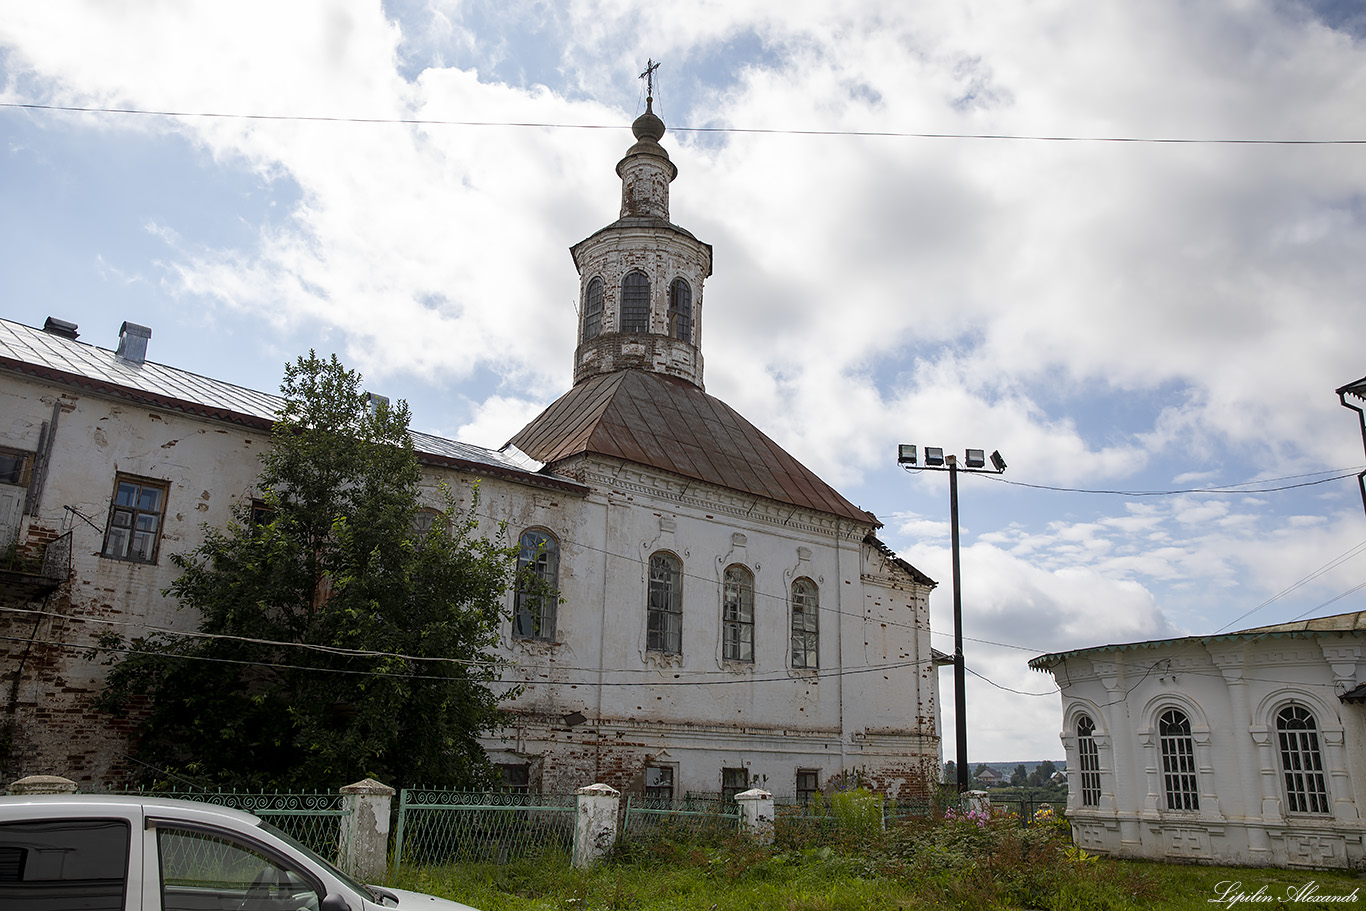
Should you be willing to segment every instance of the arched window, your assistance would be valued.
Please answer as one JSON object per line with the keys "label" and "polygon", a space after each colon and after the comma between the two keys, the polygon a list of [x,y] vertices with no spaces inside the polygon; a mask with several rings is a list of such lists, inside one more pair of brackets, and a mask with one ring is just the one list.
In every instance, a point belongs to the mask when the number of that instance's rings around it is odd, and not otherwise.
{"label": "arched window", "polygon": [[647,650],[670,654],[681,654],[681,599],[682,571],[681,562],[672,554],[660,552],[650,556],[647,613]]}
{"label": "arched window", "polygon": [[583,337],[585,341],[595,338],[600,334],[602,326],[603,298],[603,284],[600,278],[594,277],[589,283],[585,292],[583,315]]}
{"label": "arched window", "polygon": [[793,582],[791,592],[791,633],[792,667],[797,668],[818,668],[818,588],[809,578],[799,578]]}
{"label": "arched window", "polygon": [[517,585],[514,607],[514,636],[519,638],[554,639],[556,606],[558,598],[557,582],[559,553],[557,541],[543,530],[531,529],[522,533],[519,540],[519,553],[517,569]]}
{"label": "arched window", "polygon": [[754,642],[754,578],[752,572],[742,565],[736,564],[726,568],[723,580],[723,616],[722,621],[723,659],[752,662]]}
{"label": "arched window", "polygon": [[425,538],[434,527],[440,527],[449,531],[449,522],[444,512],[428,507],[420,507],[414,513],[412,524],[414,535],[419,538]]}
{"label": "arched window", "polygon": [[1078,718],[1076,725],[1077,743],[1082,806],[1094,807],[1099,805],[1100,793],[1099,756],[1097,745],[1094,735],[1095,727],[1093,720],[1089,716],[1083,715]]}
{"label": "arched window", "polygon": [[623,280],[620,325],[620,331],[625,332],[643,333],[649,331],[650,291],[650,283],[648,278],[642,271],[634,271],[627,274]]}
{"label": "arched window", "polygon": [[675,338],[686,341],[691,341],[691,314],[692,306],[690,285],[681,278],[674,280],[670,286],[668,316],[668,334]]}
{"label": "arched window", "polygon": [[1159,735],[1164,787],[1168,810],[1198,810],[1198,785],[1190,721],[1184,713],[1174,708],[1163,713],[1159,720]]}
{"label": "arched window", "polygon": [[1278,712],[1276,721],[1287,804],[1290,812],[1307,813],[1329,813],[1329,805],[1315,718],[1310,712],[1300,706],[1291,705]]}

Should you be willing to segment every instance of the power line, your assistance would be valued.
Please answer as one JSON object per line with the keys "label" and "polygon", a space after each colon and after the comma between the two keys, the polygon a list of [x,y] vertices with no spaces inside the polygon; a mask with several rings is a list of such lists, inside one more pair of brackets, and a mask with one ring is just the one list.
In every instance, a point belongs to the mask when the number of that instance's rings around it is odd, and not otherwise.
{"label": "power line", "polygon": [[1277,492],[1313,486],[1343,479],[1356,477],[1361,467],[1350,469],[1334,469],[1325,477],[1297,483],[1265,487],[1253,487],[1249,485],[1271,483],[1282,480],[1290,480],[1324,474],[1326,472],[1315,472],[1299,475],[1199,488],[1189,488],[1158,490],[1092,489],[1036,484],[1012,480],[988,473],[983,476],[996,482],[1033,489],[1061,492],[1112,495],[1134,497],[1158,497],[1195,494],[1225,494],[1240,495]]}
{"label": "power line", "polygon": [[[668,128],[674,133],[809,136],[1046,142],[1074,142],[1119,144],[1313,146],[1366,145],[1366,139],[1302,139],[1053,135],[1034,134],[770,128],[715,126],[676,126]],[[240,120],[385,125],[523,128],[566,130],[625,130],[627,125],[516,121],[484,121],[418,118],[329,116],[159,110],[46,104],[27,102],[0,102],[0,107],[59,112],[189,118],[235,119]]]}

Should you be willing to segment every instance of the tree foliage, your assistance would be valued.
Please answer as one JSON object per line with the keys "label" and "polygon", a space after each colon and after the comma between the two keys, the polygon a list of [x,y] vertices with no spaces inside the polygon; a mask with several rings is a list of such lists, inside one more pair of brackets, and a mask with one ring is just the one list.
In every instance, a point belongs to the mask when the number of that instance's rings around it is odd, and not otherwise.
{"label": "tree foliage", "polygon": [[242,787],[333,787],[371,776],[394,786],[421,784],[463,786],[485,780],[490,771],[477,737],[498,724],[497,663],[491,656],[504,599],[516,562],[516,547],[478,537],[473,507],[462,513],[447,490],[444,519],[422,533],[416,529],[420,472],[408,432],[409,410],[366,396],[357,374],[312,353],[286,368],[283,406],[258,480],[264,503],[239,502],[227,528],[208,530],[200,548],[172,558],[182,572],[166,594],[199,616],[198,637],[159,636],[141,640],[112,668],[100,707],[139,718],[135,760],[148,778]]}

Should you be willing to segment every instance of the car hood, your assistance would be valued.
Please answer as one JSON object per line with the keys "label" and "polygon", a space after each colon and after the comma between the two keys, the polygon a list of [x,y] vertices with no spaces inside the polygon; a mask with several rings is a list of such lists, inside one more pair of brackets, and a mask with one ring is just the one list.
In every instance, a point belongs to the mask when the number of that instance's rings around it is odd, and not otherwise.
{"label": "car hood", "polygon": [[[379,888],[397,898],[399,911],[476,911],[476,909],[461,903],[424,894],[384,886]],[[383,907],[378,904],[374,907]]]}

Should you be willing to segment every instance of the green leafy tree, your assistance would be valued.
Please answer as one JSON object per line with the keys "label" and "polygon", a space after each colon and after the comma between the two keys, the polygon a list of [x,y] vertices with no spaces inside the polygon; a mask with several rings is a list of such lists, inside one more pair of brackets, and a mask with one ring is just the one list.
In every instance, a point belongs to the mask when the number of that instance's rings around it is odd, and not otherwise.
{"label": "green leafy tree", "polygon": [[1026,767],[1022,763],[1017,765],[1012,773],[1010,780],[1010,784],[1017,787],[1027,785],[1028,773]]}
{"label": "green leafy tree", "polygon": [[947,760],[944,765],[942,781],[946,783],[955,783],[957,780],[957,769],[955,760]]}
{"label": "green leafy tree", "polygon": [[498,724],[497,662],[491,657],[505,594],[516,566],[517,548],[478,537],[473,509],[461,513],[447,491],[445,518],[423,533],[415,528],[420,472],[408,432],[409,410],[366,396],[357,374],[312,353],[286,368],[283,406],[259,475],[265,505],[241,502],[227,528],[208,530],[200,548],[172,558],[182,572],[166,594],[199,615],[199,637],[158,636],[137,641],[111,671],[100,707],[138,718],[135,761],[153,783],[180,780],[241,787],[335,787],[370,775],[394,786],[421,784],[464,786],[486,781],[492,772],[477,738]]}

